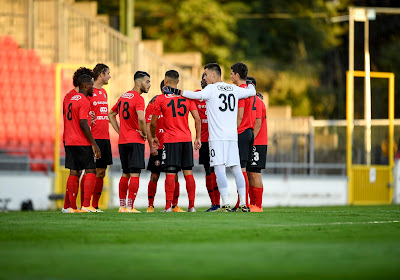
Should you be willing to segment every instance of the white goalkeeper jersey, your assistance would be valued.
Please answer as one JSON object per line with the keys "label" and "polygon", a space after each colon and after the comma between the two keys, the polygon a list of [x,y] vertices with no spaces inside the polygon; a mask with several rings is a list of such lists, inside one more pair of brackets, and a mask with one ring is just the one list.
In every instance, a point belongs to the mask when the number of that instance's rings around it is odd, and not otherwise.
{"label": "white goalkeeper jersey", "polygon": [[191,91],[183,91],[183,96],[190,99],[206,100],[209,135],[209,141],[224,140],[230,140],[237,141],[238,137],[237,130],[237,114],[238,100],[257,94],[253,85],[249,85],[247,89],[221,82],[207,85],[203,90],[195,92]]}

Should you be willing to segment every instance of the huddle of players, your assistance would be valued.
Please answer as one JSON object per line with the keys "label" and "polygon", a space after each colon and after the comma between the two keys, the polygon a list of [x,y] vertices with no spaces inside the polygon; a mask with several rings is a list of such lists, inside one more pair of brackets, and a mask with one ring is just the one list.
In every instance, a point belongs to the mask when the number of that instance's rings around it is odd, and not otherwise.
{"label": "huddle of players", "polygon": [[[81,170],[86,169],[86,174],[81,181],[81,195],[83,202],[81,212],[102,212],[98,207],[98,200],[101,194],[102,183],[107,165],[112,164],[111,149],[108,131],[108,120],[119,135],[119,150],[123,173],[119,182],[120,212],[139,213],[133,206],[138,191],[140,173],[144,166],[144,144],[147,137],[151,154],[147,168],[152,172],[148,187],[149,206],[147,212],[154,212],[154,199],[161,170],[166,172],[165,188],[166,196],[166,206],[163,212],[184,212],[177,204],[179,196],[179,184],[176,174],[182,169],[185,178],[189,201],[188,212],[194,212],[195,184],[192,171],[193,163],[193,150],[191,134],[188,124],[188,116],[189,110],[195,120],[196,136],[194,144],[195,149],[200,149],[200,164],[204,165],[206,173],[206,185],[212,205],[207,211],[216,211],[220,209],[220,197],[214,171],[210,164],[208,141],[208,124],[205,100],[191,100],[169,92],[153,97],[145,111],[144,100],[141,94],[148,92],[151,85],[149,73],[137,71],[134,77],[134,88],[121,96],[112,109],[108,113],[107,96],[102,86],[109,83],[109,67],[99,63],[94,69],[95,89],[93,94],[93,81],[87,77],[87,68],[80,68],[74,75],[74,89],[65,96],[63,107],[66,138],[81,139],[81,142],[72,143],[66,140],[66,167],[72,170],[67,184],[66,197],[63,212],[79,212],[76,206],[77,187]],[[265,130],[263,137],[266,137],[265,106],[259,97],[251,96],[239,103],[239,108],[245,108],[238,116],[239,148],[242,169],[249,166],[249,179],[254,185],[249,188],[246,172],[242,172],[246,179],[246,204],[254,212],[261,212],[262,184],[260,170],[265,167],[266,145],[261,144],[253,147],[252,138],[255,121],[255,111],[264,112],[263,119]],[[246,88],[247,67],[243,62],[232,65],[231,76],[233,83]],[[166,71],[165,78],[161,84],[161,91],[165,88],[176,88],[179,82],[179,74],[174,70]],[[70,111],[73,115],[72,120],[79,120],[80,124],[75,123],[75,136],[69,134],[71,125],[69,115]],[[90,128],[87,134],[82,125],[85,121],[92,124],[92,131],[95,141],[91,141]],[[255,127],[255,139],[262,135],[257,132],[263,130],[261,125]],[[94,114],[89,114],[84,96],[88,96],[89,104]],[[203,89],[208,85],[203,75],[201,85]],[[261,120],[261,113],[257,113],[257,120]],[[243,115],[243,120],[239,122],[239,115]],[[240,132],[239,128],[243,129],[247,133]],[[250,205],[247,199],[250,192]],[[115,117],[119,114],[119,123]],[[90,201],[93,194],[92,207]],[[74,100],[80,101],[75,105]],[[247,137],[240,137],[241,133]],[[97,160],[93,161],[94,154]],[[83,147],[86,152],[81,152]],[[73,150],[79,147],[79,151]]]}

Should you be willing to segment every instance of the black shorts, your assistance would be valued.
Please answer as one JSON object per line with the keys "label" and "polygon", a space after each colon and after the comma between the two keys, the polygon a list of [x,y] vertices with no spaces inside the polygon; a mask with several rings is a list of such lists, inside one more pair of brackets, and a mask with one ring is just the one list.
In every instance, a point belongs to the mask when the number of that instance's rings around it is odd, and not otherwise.
{"label": "black shorts", "polygon": [[107,168],[107,166],[112,164],[112,158],[111,145],[110,140],[106,139],[95,139],[96,142],[100,149],[101,153],[101,158],[96,160],[96,168]]}
{"label": "black shorts", "polygon": [[163,168],[166,168],[172,166],[178,167],[178,169],[187,170],[191,170],[194,165],[193,156],[193,149],[192,142],[180,142],[178,143],[164,143],[163,148],[162,156],[162,160],[161,164]]}
{"label": "black shorts", "polygon": [[154,156],[150,154],[149,161],[148,160],[147,170],[151,171],[153,173],[159,174],[164,171],[161,166],[162,151],[163,151],[162,149],[158,149],[158,154]]}
{"label": "black shorts", "polygon": [[125,144],[118,144],[120,157],[123,173],[127,174],[132,173],[140,173],[142,168],[143,169],[145,168],[145,164],[144,155],[145,146],[144,144],[134,143],[129,143]]}
{"label": "black shorts", "polygon": [[210,166],[210,162],[209,147],[209,143],[207,142],[203,142],[200,144],[202,144],[200,149],[199,152],[199,164],[201,164],[205,166],[206,167]]}
{"label": "black shorts", "polygon": [[247,166],[247,171],[256,173],[260,173],[261,169],[265,169],[267,156],[267,145],[255,145],[257,146],[253,146],[252,155],[252,159],[251,163]]}
{"label": "black shorts", "polygon": [[245,168],[252,160],[252,152],[254,140],[254,134],[253,129],[249,128],[238,135],[238,141],[239,153],[241,165],[242,168]]}
{"label": "black shorts", "polygon": [[66,157],[65,160],[65,166],[67,169],[74,170],[94,169],[96,168],[96,164],[94,159],[94,155],[93,151],[92,146],[65,146]]}

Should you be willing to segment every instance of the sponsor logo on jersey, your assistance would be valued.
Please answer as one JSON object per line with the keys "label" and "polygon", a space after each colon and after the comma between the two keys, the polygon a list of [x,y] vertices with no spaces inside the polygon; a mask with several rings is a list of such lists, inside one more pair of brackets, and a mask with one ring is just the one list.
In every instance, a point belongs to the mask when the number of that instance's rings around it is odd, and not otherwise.
{"label": "sponsor logo on jersey", "polygon": [[218,90],[223,91],[233,91],[233,86],[229,85],[218,85],[217,88]]}
{"label": "sponsor logo on jersey", "polygon": [[202,123],[208,123],[208,119],[202,119]]}
{"label": "sponsor logo on jersey", "polygon": [[162,129],[159,129],[159,133],[164,133],[164,129],[160,128]]}
{"label": "sponsor logo on jersey", "polygon": [[121,97],[123,98],[132,99],[134,97],[134,93],[132,93],[126,92],[128,93],[124,93]]}
{"label": "sponsor logo on jersey", "polygon": [[106,101],[94,101],[93,104],[94,106],[101,105],[106,105],[109,103]]}
{"label": "sponsor logo on jersey", "polygon": [[108,109],[107,107],[101,107],[100,110],[101,113],[107,113]]}
{"label": "sponsor logo on jersey", "polygon": [[206,109],[207,108],[206,105],[202,105],[200,104],[199,103],[198,108],[202,109]]}
{"label": "sponsor logo on jersey", "polygon": [[77,101],[81,99],[81,95],[74,95],[71,99],[71,101]]}
{"label": "sponsor logo on jersey", "polygon": [[96,119],[99,120],[109,120],[108,116],[97,116]]}
{"label": "sponsor logo on jersey", "polygon": [[167,98],[179,98],[180,96],[172,94],[165,94],[163,95]]}
{"label": "sponsor logo on jersey", "polygon": [[258,163],[254,162],[250,165],[258,165],[256,164]]}

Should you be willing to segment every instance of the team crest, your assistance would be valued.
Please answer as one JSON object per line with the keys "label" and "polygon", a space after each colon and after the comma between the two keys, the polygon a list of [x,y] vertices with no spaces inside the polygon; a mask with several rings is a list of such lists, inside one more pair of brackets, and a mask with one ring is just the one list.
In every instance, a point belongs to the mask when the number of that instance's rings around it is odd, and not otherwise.
{"label": "team crest", "polygon": [[155,161],[155,166],[160,166],[161,162],[158,160]]}

